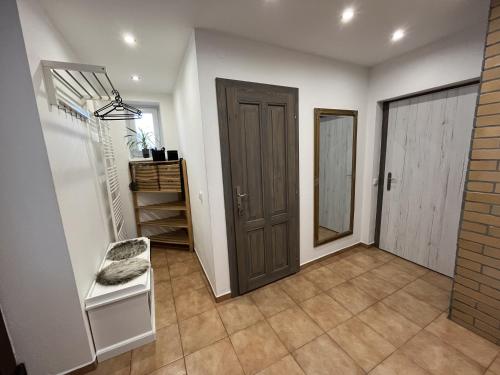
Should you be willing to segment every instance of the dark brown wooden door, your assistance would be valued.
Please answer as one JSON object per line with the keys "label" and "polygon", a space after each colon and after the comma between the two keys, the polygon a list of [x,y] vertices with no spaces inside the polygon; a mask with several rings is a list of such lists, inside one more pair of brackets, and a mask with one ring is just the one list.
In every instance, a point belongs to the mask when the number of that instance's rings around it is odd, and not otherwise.
{"label": "dark brown wooden door", "polygon": [[217,80],[219,92],[225,94],[219,96],[219,109],[225,105],[229,161],[222,166],[230,169],[230,182],[226,182],[226,190],[231,189],[226,200],[231,200],[236,256],[238,288],[241,294],[298,271],[299,267],[299,241],[298,150],[298,122],[296,118],[298,94],[298,89],[226,80]]}

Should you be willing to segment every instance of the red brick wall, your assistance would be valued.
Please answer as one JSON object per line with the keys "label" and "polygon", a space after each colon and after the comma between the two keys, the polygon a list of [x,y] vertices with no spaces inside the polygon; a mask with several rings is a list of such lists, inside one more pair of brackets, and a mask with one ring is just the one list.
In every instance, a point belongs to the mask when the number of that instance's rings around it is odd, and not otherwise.
{"label": "red brick wall", "polygon": [[458,244],[456,271],[450,310],[451,319],[500,345],[500,0],[492,0],[491,5],[482,76],[472,142],[472,147],[465,190],[465,199]]}

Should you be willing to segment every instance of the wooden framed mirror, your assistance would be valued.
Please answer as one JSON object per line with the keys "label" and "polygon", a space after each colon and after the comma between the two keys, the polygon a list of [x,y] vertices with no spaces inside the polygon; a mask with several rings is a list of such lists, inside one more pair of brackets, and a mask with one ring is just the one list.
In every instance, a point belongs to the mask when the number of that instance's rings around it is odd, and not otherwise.
{"label": "wooden framed mirror", "polygon": [[315,108],[314,113],[315,152],[314,171],[314,247],[354,233],[353,232],[355,187],[356,154],[357,111]]}

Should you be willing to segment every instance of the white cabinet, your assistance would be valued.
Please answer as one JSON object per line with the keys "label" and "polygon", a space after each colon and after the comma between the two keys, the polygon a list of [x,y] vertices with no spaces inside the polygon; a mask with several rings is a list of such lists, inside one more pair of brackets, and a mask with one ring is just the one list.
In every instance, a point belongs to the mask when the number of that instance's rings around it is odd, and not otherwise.
{"label": "white cabinet", "polygon": [[[102,361],[143,345],[155,340],[155,329],[154,282],[153,271],[151,267],[144,274],[124,284],[112,286],[103,286],[94,281],[85,301],[86,308],[98,360]],[[139,238],[146,241],[148,246],[146,251],[136,257],[150,260],[150,244],[148,238]],[[105,259],[102,263],[100,269],[104,268],[112,262]],[[108,250],[117,243],[113,243],[108,246]]]}

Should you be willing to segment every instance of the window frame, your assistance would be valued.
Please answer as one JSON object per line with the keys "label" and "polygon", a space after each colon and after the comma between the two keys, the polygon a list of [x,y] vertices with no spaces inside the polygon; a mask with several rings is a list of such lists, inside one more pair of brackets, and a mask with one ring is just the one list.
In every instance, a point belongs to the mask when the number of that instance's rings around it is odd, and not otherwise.
{"label": "window frame", "polygon": [[[153,141],[155,147],[161,147],[162,144],[164,144],[162,128],[161,124],[160,107],[159,103],[129,102],[138,108],[144,113],[153,113],[153,120],[154,134],[155,138]],[[143,159],[142,152],[143,151],[136,148],[132,150],[129,147],[129,159],[136,159],[138,158]],[[133,129],[137,131],[136,120],[127,120],[126,125],[127,129],[126,130],[127,135],[134,135],[128,128]]]}

